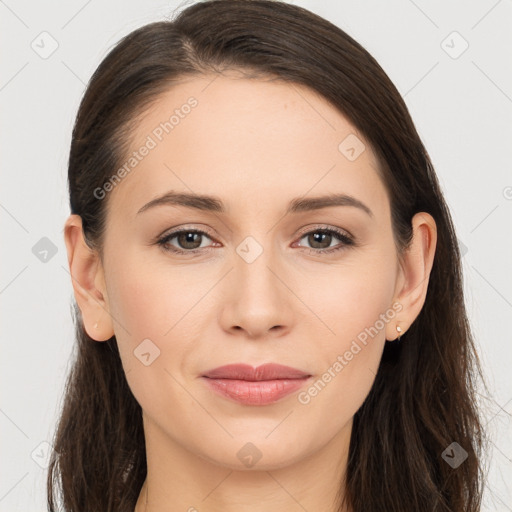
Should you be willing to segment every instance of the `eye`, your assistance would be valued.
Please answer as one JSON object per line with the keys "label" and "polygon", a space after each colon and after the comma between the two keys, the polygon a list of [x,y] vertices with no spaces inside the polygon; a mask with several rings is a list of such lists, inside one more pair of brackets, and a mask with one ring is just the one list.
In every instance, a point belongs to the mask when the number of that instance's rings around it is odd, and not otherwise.
{"label": "eye", "polygon": [[[170,233],[159,239],[156,243],[166,251],[178,254],[195,254],[211,250],[213,246],[203,244],[205,238],[212,240],[208,233],[204,231],[195,229],[182,229]],[[340,230],[333,228],[318,228],[302,234],[300,240],[306,239],[307,243],[311,244],[311,248],[305,247],[301,245],[296,246],[302,248],[311,254],[319,254],[330,253],[345,249],[356,244],[351,236]],[[342,243],[331,245],[336,239]],[[172,241],[176,238],[176,246]]]}
{"label": "eye", "polygon": [[[348,246],[355,245],[354,240],[346,233],[340,230],[332,228],[319,228],[303,234],[300,240],[306,239],[309,244],[311,244],[312,249],[306,247],[309,253],[314,254],[330,253],[344,249]],[[343,243],[331,246],[331,243],[337,239]]]}
{"label": "eye", "polygon": [[[201,252],[205,249],[202,243],[204,237],[209,238],[208,233],[200,230],[190,229],[186,229],[184,230],[179,230],[164,236],[163,238],[159,239],[157,243],[165,250],[176,253],[185,254]],[[178,245],[178,247],[174,246],[171,242],[175,238]]]}

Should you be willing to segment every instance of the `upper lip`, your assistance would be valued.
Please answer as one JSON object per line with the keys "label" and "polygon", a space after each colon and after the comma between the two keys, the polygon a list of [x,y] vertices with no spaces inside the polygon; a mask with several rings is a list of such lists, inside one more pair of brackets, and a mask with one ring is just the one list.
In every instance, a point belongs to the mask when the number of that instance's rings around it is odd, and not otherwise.
{"label": "upper lip", "polygon": [[296,379],[310,377],[311,375],[298,369],[278,364],[272,363],[263,364],[256,368],[246,364],[239,363],[226,365],[215,368],[208,371],[202,377],[244,380],[249,381],[258,381],[282,379]]}

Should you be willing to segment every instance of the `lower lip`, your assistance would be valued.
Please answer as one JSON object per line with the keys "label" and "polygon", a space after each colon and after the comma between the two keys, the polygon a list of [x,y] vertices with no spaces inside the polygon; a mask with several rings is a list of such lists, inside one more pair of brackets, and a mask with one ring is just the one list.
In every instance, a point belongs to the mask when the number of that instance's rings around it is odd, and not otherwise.
{"label": "lower lip", "polygon": [[310,377],[306,377],[299,379],[283,379],[263,381],[250,381],[229,379],[209,378],[203,378],[211,389],[224,396],[246,405],[265,405],[273,403],[290,394],[300,389]]}

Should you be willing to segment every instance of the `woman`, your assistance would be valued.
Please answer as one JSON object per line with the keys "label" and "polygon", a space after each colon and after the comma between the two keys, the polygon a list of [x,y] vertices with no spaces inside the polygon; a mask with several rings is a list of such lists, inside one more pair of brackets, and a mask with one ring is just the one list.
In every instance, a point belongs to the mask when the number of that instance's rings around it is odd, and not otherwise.
{"label": "woman", "polygon": [[464,306],[460,257],[452,221],[430,160],[401,97],[378,63],[356,42],[333,24],[297,6],[268,0],[214,0],[189,6],[174,21],[149,24],[124,37],[103,61],[90,81],[77,116],[69,159],[70,216],[65,224],[65,238],[76,301],[77,356],[69,379],[48,477],[49,510],[56,510],[56,489],[61,488],[64,510],[157,512],[165,510],[212,511],[478,511],[481,499],[481,424],[475,405],[475,378],[480,372]]}

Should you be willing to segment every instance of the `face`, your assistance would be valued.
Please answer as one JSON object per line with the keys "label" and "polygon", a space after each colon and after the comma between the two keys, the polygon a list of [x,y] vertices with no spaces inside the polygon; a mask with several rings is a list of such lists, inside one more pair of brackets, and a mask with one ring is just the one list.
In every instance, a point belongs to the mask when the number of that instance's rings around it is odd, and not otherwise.
{"label": "face", "polygon": [[[392,231],[389,200],[377,171],[377,160],[365,140],[345,118],[317,94],[301,86],[225,74],[188,79],[162,95],[136,124],[122,180],[111,186],[103,200],[108,201],[103,266],[108,306],[129,386],[143,410],[145,426],[159,432],[164,441],[222,466],[244,469],[240,448],[262,454],[257,468],[278,468],[305,458],[350,430],[352,419],[372,387],[386,338],[395,325],[399,305],[394,300],[399,269]],[[245,402],[215,391],[203,375],[213,368],[239,362],[255,367],[270,362],[297,368],[311,377],[294,382],[293,391],[279,398],[259,388],[245,389]],[[153,200],[170,193],[210,196],[216,201],[187,200],[185,204]],[[312,198],[349,196],[329,204]]]}

